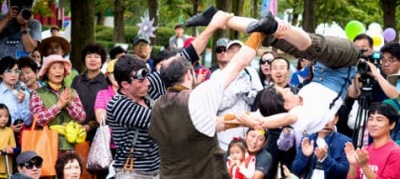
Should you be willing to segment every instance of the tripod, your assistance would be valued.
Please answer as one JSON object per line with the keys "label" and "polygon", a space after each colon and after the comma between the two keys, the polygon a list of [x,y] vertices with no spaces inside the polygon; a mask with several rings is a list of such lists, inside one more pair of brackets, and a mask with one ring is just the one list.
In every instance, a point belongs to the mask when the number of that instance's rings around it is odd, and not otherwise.
{"label": "tripod", "polygon": [[353,135],[352,133],[353,146],[357,146],[355,147],[360,148],[363,146],[363,138],[365,130],[367,120],[368,116],[368,110],[371,104],[372,98],[372,85],[365,85],[365,87],[363,83],[363,87],[361,89],[361,94],[358,100],[359,100],[359,107],[357,111],[357,115],[355,123],[354,130]]}

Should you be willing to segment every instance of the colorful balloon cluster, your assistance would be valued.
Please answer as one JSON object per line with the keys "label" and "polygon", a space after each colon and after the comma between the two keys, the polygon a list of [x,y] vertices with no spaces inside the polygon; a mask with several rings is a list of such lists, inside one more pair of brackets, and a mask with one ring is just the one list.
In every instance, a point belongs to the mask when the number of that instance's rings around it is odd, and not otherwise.
{"label": "colorful balloon cluster", "polygon": [[345,31],[348,38],[352,41],[353,41],[356,36],[360,34],[364,33],[370,36],[373,40],[373,45],[374,49],[378,49],[383,46],[384,42],[389,42],[393,41],[396,37],[396,33],[395,29],[389,27],[382,31],[380,24],[376,23],[377,22],[372,23],[368,26],[368,30],[366,30],[365,26],[360,22],[356,20],[352,20],[346,24]]}

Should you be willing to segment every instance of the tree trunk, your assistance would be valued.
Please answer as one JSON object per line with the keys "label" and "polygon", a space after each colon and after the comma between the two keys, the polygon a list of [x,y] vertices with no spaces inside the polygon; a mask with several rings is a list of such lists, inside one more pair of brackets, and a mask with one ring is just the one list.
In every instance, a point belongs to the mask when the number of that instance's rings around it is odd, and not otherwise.
{"label": "tree trunk", "polygon": [[[230,8],[232,3],[231,0],[215,0],[216,8],[217,9],[227,12],[231,12],[231,8]],[[215,44],[218,39],[224,37],[229,38],[229,30],[217,30],[213,35],[213,44],[212,48],[214,49]],[[212,50],[212,63],[211,61],[212,66],[216,64],[217,64],[216,55],[214,50]]]}
{"label": "tree trunk", "polygon": [[317,5],[316,0],[304,0],[304,4],[303,19],[302,24],[304,30],[311,33],[315,33],[316,23],[316,15]]}
{"label": "tree trunk", "polygon": [[383,13],[383,29],[390,27],[395,28],[396,28],[396,8],[398,4],[397,0],[381,0],[381,2]]}
{"label": "tree trunk", "polygon": [[123,17],[125,9],[124,3],[123,1],[125,0],[114,0],[114,29],[113,38],[113,42],[118,42],[125,43],[124,22],[124,17]]}
{"label": "tree trunk", "polygon": [[[199,0],[194,0],[190,1],[192,2],[192,8],[193,6],[192,10],[193,14],[194,15],[198,14],[198,10],[199,4],[200,3]],[[196,27],[192,27],[192,35],[193,37],[197,36],[196,29]]]}
{"label": "tree trunk", "polygon": [[71,17],[72,21],[71,31],[71,45],[72,49],[70,59],[73,65],[78,71],[83,72],[84,66],[81,61],[81,52],[86,45],[95,41],[94,17],[94,0],[71,0]]}
{"label": "tree trunk", "polygon": [[96,24],[99,25],[104,25],[105,17],[104,16],[104,12],[98,12],[97,14],[96,12],[97,22]]}
{"label": "tree trunk", "polygon": [[[242,11],[243,11],[242,9],[244,1],[245,0],[234,0],[232,3],[232,11],[235,15],[236,16],[242,16]],[[242,34],[237,31],[231,30],[230,34],[230,38],[233,39],[240,39],[240,35]]]}
{"label": "tree trunk", "polygon": [[[154,27],[158,27],[158,0],[148,0],[149,14],[149,16],[150,20],[154,18],[154,22],[153,25]],[[158,41],[156,35],[156,38],[151,38],[151,43],[153,44],[157,44],[156,42]],[[152,33],[157,34],[157,29]]]}
{"label": "tree trunk", "polygon": [[258,0],[253,0],[252,3],[253,10],[252,11],[252,17],[254,18],[258,18],[259,17],[258,12]]}

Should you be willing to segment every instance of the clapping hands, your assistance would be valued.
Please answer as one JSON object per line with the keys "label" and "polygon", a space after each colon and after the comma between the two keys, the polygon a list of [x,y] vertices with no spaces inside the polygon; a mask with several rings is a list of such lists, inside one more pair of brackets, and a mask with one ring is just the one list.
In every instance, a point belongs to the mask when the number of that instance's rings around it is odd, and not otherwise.
{"label": "clapping hands", "polygon": [[369,157],[368,150],[367,152],[364,148],[362,149],[359,148],[355,149],[352,143],[348,142],[345,146],[345,150],[348,161],[350,165],[357,165],[357,164],[361,166],[361,167],[367,165],[368,163]]}

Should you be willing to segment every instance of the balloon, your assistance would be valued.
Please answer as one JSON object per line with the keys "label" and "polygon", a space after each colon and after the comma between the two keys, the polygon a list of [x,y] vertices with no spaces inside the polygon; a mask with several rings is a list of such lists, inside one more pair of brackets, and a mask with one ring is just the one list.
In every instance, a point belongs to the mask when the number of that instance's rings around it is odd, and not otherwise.
{"label": "balloon", "polygon": [[365,27],[361,22],[354,20],[351,21],[347,23],[345,28],[346,36],[352,41],[358,35],[365,32]]}
{"label": "balloon", "polygon": [[383,45],[383,39],[381,35],[377,35],[372,37],[373,41],[373,46],[375,47],[379,47]]}
{"label": "balloon", "polygon": [[372,32],[374,34],[372,35],[377,35],[382,34],[382,29],[380,25],[381,24],[379,24],[375,22],[373,23],[372,23],[368,26],[368,30]]}
{"label": "balloon", "polygon": [[396,37],[396,33],[394,29],[392,28],[386,28],[383,33],[383,36],[386,41],[389,42],[393,41]]}

